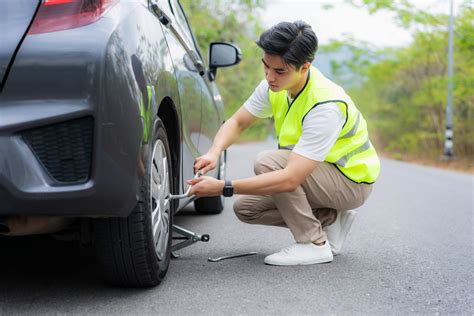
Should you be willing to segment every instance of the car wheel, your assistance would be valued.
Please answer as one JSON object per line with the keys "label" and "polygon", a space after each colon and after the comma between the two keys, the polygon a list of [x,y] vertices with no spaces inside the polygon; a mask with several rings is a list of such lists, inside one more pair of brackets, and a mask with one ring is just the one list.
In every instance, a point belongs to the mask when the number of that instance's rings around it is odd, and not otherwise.
{"label": "car wheel", "polygon": [[166,275],[170,260],[172,236],[172,225],[175,203],[170,201],[167,196],[171,191],[172,178],[171,173],[171,159],[169,146],[165,129],[163,124],[159,118],[155,124],[153,136],[150,141],[151,149],[147,154],[147,164],[145,168],[146,173],[141,184],[139,201],[130,215],[126,218],[99,219],[95,221],[95,239],[99,260],[104,270],[106,279],[111,283],[123,286],[146,287],[158,285]]}
{"label": "car wheel", "polygon": [[[217,214],[221,213],[224,208],[224,197],[221,195],[214,197],[206,197],[200,198],[194,201],[194,204],[196,212],[202,214]],[[218,179],[225,180],[225,176],[227,155],[227,151],[224,151],[221,155],[219,164]]]}

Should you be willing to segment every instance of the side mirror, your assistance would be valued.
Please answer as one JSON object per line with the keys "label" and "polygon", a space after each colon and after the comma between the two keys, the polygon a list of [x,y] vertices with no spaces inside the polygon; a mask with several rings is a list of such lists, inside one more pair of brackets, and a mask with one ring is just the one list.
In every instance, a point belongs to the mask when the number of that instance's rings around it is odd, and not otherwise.
{"label": "side mirror", "polygon": [[211,73],[215,76],[218,67],[228,67],[237,64],[241,61],[241,52],[239,48],[233,44],[221,42],[214,42],[210,44],[209,57],[209,66]]}

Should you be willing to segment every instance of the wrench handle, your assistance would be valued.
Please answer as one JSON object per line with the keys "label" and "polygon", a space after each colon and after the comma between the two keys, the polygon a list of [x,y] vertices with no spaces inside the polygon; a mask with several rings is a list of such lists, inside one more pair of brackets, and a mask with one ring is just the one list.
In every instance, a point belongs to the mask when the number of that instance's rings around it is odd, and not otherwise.
{"label": "wrench handle", "polygon": [[247,256],[255,255],[258,253],[256,252],[250,252],[248,253],[240,254],[225,256],[220,257],[216,258],[208,258],[208,261],[213,262],[217,262],[223,260],[235,258]]}
{"label": "wrench handle", "polygon": [[[192,186],[193,185],[189,185],[185,193],[180,195],[175,195],[169,194],[167,197],[167,198],[172,200],[175,199],[181,199],[186,198],[191,196],[189,196]],[[200,170],[195,174],[194,179],[195,179],[201,176],[202,174],[203,173]]]}

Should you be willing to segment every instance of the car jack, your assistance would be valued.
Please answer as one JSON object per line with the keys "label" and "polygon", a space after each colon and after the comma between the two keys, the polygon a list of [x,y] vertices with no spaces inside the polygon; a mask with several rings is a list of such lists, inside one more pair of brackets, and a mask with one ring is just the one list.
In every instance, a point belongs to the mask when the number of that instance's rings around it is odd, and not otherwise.
{"label": "car jack", "polygon": [[178,234],[182,236],[178,236],[171,238],[174,240],[184,240],[176,244],[171,246],[171,254],[172,258],[180,258],[176,251],[182,249],[200,241],[205,242],[209,242],[210,238],[209,234],[200,235],[176,225],[173,225],[173,232]]}
{"label": "car jack", "polygon": [[[200,235],[176,225],[172,225],[173,232],[178,234],[182,236],[173,237],[172,240],[183,240],[183,241],[171,246],[171,258],[178,258],[179,256],[176,251],[189,246],[195,243],[200,241],[204,242],[208,242],[210,238],[209,234]],[[173,195],[169,194],[166,198],[171,200],[178,199],[188,198],[190,194],[191,190],[191,186],[189,186],[185,193],[181,195]],[[199,171],[195,174],[195,179],[201,176],[203,174]]]}

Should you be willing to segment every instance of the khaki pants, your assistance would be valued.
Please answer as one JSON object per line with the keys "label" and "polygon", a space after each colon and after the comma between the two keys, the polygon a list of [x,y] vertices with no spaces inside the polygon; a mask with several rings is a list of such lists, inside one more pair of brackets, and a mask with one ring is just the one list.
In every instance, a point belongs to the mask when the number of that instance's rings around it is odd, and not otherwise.
{"label": "khaki pants", "polygon": [[[341,212],[357,208],[365,202],[372,190],[372,185],[355,183],[348,179],[333,165],[322,161],[295,191],[291,192],[279,193],[269,196],[243,195],[234,202],[234,210],[238,218],[245,223],[288,227],[298,243],[321,242],[326,241],[326,235],[322,228],[333,223],[337,215],[337,211]],[[287,150],[269,150],[259,154],[255,163],[254,170],[256,175],[286,168],[285,167],[291,151]]]}

